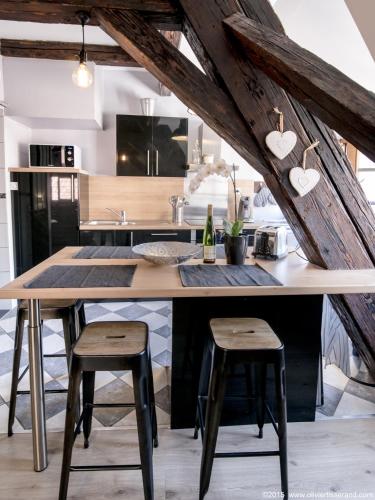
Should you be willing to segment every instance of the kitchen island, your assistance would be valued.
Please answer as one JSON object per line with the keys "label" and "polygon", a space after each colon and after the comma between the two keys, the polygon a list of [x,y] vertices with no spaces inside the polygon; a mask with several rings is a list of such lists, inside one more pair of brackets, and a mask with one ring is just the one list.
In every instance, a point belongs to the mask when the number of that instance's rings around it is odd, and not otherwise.
{"label": "kitchen island", "polygon": [[[266,319],[285,342],[288,378],[287,383],[289,420],[310,420],[314,418],[319,368],[321,312],[324,294],[358,293],[375,292],[375,269],[329,271],[310,264],[295,254],[276,262],[248,258],[248,264],[257,263],[281,282],[284,286],[264,286],[186,287],[182,286],[177,267],[156,266],[139,259],[72,259],[81,247],[67,247],[0,289],[0,298],[28,299],[30,314],[29,337],[29,351],[32,400],[32,416],[35,470],[43,470],[48,465],[44,414],[43,375],[41,351],[41,326],[38,312],[40,299],[60,299],[64,298],[98,300],[155,299],[168,298],[173,300],[172,396],[172,427],[193,426],[198,373],[200,366],[203,341],[207,331],[208,317],[233,315],[244,316],[257,316]],[[58,288],[25,288],[24,285],[44,270],[54,265],[121,265],[137,264],[132,287]],[[232,413],[225,417],[227,423],[237,421]],[[200,264],[201,260],[191,260],[190,265]],[[226,262],[217,260],[220,265]]]}

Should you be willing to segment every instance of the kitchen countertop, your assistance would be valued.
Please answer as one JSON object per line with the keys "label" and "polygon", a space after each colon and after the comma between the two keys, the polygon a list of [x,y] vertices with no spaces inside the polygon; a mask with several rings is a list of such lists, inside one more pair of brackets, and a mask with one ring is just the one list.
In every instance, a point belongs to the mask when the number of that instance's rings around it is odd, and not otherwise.
{"label": "kitchen countertop", "polygon": [[[116,230],[114,231],[123,230],[131,231],[138,230],[175,230],[173,231],[182,230],[200,230],[204,229],[204,224],[192,224],[185,221],[181,224],[178,224],[167,221],[147,220],[133,220],[134,224],[121,225],[101,224],[95,224],[81,223],[79,229],[82,230]],[[260,221],[258,222],[251,222],[243,224],[245,229],[255,229],[268,223],[265,221]],[[216,229],[223,229],[223,224],[215,224]]]}
{"label": "kitchen countertop", "polygon": [[[349,270],[326,270],[309,263],[294,253],[277,261],[271,261],[251,258],[247,260],[247,264],[257,263],[281,282],[285,286],[236,286],[214,287],[184,287],[181,282],[177,266],[157,266],[140,259],[75,259],[71,258],[83,247],[66,247],[41,263],[9,283],[0,289],[0,299],[62,299],[115,299],[140,298],[208,297],[255,296],[335,294],[350,293],[375,293],[375,269]],[[24,285],[43,271],[53,265],[126,265],[124,264],[137,265],[132,287],[65,288],[45,288],[38,289],[24,288]],[[189,265],[194,265],[202,263],[200,259],[188,261]],[[216,264],[225,264],[225,260],[218,259]]]}

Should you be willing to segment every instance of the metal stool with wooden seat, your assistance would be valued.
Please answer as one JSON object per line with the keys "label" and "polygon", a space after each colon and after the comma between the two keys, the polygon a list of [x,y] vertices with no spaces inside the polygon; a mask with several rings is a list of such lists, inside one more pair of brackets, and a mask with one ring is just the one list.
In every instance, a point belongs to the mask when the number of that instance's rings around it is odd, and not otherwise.
{"label": "metal stool with wooden seat", "polygon": [[[60,483],[59,500],[66,500],[70,471],[97,471],[142,470],[144,496],[146,500],[154,499],[153,485],[152,449],[158,445],[157,428],[152,371],[148,334],[148,326],[144,323],[139,321],[119,322],[95,322],[87,325],[73,348],[71,360],[65,429],[63,459]],[[137,424],[141,464],[131,465],[87,465],[71,466],[71,460],[74,442],[77,435],[77,429],[82,421],[86,448],[88,447],[93,409],[98,408],[104,408],[132,407],[136,409]],[[135,403],[111,404],[94,404],[94,398],[95,371],[116,371],[118,370],[132,370]],[[80,421],[75,431],[75,414],[81,379],[83,384],[83,410]]]}
{"label": "metal stool with wooden seat", "polygon": [[[288,498],[287,447],[287,424],[285,378],[284,346],[272,329],[264,320],[253,318],[217,318],[210,321],[211,334],[203,360],[199,388],[195,437],[200,427],[202,433],[203,445],[201,465],[199,499],[202,500],[208,491],[214,458],[280,456],[281,486],[284,498]],[[234,366],[240,364],[258,364],[259,389],[255,398],[246,394],[245,399],[257,399],[257,420],[259,428],[259,438],[263,436],[263,428],[266,410],[278,436],[279,444],[279,449],[274,451],[264,451],[221,453],[215,453],[218,432],[225,394],[228,371]],[[277,414],[277,423],[268,405],[265,401],[267,364],[274,366]],[[207,384],[207,373],[211,373],[209,380],[208,392],[203,389]],[[207,403],[205,419],[203,413],[203,403],[206,399]],[[211,364],[208,358],[211,352]]]}
{"label": "metal stool with wooden seat", "polygon": [[[69,365],[69,358],[72,346],[79,334],[80,329],[85,325],[85,315],[82,301],[68,300],[41,300],[41,320],[61,319],[63,324],[64,340],[66,354],[47,354],[43,357],[48,358],[66,357]],[[18,385],[29,369],[28,365],[23,371],[21,375],[19,373],[24,330],[24,324],[28,319],[28,303],[25,299],[18,303],[17,311],[13,363],[11,389],[9,408],[8,427],[8,436],[12,436],[15,417],[17,395],[22,394],[30,394],[30,391],[25,390],[21,391],[18,390]],[[46,389],[45,394],[56,393],[66,393],[67,389]]]}

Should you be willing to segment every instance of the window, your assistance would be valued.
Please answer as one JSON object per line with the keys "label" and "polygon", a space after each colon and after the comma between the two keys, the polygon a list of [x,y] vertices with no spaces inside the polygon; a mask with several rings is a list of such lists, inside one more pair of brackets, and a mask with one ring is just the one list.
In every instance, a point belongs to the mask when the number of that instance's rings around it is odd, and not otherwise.
{"label": "window", "polygon": [[371,205],[375,208],[375,163],[373,162],[360,152],[358,150],[357,172],[357,176],[360,183]]}

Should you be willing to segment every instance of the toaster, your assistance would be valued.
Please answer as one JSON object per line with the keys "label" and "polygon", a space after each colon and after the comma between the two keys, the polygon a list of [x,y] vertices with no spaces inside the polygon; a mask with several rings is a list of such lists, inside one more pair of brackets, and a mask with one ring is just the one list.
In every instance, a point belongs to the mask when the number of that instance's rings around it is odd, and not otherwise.
{"label": "toaster", "polygon": [[287,238],[287,231],[285,226],[264,225],[256,229],[254,237],[254,244],[253,255],[262,258],[277,259],[285,257],[288,253]]}

